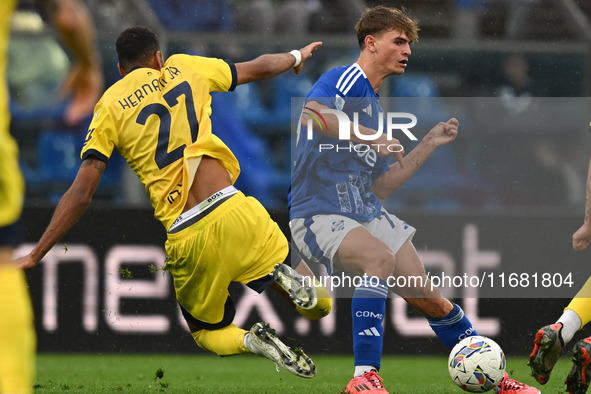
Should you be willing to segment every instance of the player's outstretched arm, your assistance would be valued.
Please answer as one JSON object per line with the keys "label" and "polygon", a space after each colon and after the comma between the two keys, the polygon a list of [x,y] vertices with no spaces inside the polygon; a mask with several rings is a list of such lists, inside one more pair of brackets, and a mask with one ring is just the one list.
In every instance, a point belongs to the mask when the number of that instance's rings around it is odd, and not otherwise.
{"label": "player's outstretched arm", "polygon": [[299,50],[301,60],[295,55],[290,53],[266,54],[258,57],[253,60],[246,62],[236,63],[237,81],[238,85],[247,83],[262,79],[266,79],[271,78],[293,68],[293,70],[297,75],[302,69],[303,63],[312,56],[312,52],[318,49],[322,44],[322,42],[313,42],[304,47]]}
{"label": "player's outstretched arm", "polygon": [[79,0],[51,0],[46,2],[50,7],[53,24],[73,56],[75,61],[62,87],[62,94],[72,94],[72,100],[65,113],[65,121],[69,124],[76,124],[91,113],[103,90],[103,80],[100,55],[96,45],[95,31],[90,13],[85,4]]}
{"label": "player's outstretched arm", "polygon": [[586,189],[586,194],[585,213],[584,222],[582,226],[573,234],[573,249],[577,251],[585,250],[589,245],[591,241],[591,160],[590,158],[587,176]]}
{"label": "player's outstretched arm", "polygon": [[106,166],[105,162],[92,158],[88,158],[83,161],[73,183],[65,194],[61,198],[55,210],[50,223],[37,244],[30,254],[15,261],[22,268],[30,268],[38,264],[38,263],[56,243],[78,220],[83,214],[90,203],[97,186]]}
{"label": "player's outstretched arm", "polygon": [[453,141],[456,137],[458,132],[459,122],[454,117],[446,122],[441,122],[431,129],[429,132],[413,150],[400,161],[391,166],[389,170],[375,181],[372,187],[372,191],[380,198],[386,198],[409,179],[412,177],[434,151],[438,147]]}

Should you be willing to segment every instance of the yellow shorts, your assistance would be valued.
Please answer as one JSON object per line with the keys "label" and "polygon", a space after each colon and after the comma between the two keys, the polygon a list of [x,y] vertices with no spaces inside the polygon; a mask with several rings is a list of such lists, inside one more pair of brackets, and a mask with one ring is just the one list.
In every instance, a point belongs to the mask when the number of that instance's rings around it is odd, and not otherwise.
{"label": "yellow shorts", "polygon": [[262,205],[256,199],[239,192],[229,198],[191,226],[173,234],[169,233],[166,248],[169,259],[167,266],[172,273],[177,300],[183,309],[183,313],[189,321],[191,316],[200,323],[206,323],[202,327],[220,328],[231,323],[234,311],[229,296],[228,287],[231,282],[239,282],[247,285],[260,292],[270,283],[270,274],[275,264],[283,262],[288,257],[289,248],[287,239]]}
{"label": "yellow shorts", "polygon": [[0,374],[0,393],[31,393],[34,381],[36,341],[33,319],[33,313],[25,276],[23,271],[11,265],[0,265],[0,317]]}
{"label": "yellow shorts", "polygon": [[16,143],[9,133],[0,131],[0,227],[5,227],[15,223],[20,217],[24,199],[24,183],[19,166],[18,159],[18,149]]}

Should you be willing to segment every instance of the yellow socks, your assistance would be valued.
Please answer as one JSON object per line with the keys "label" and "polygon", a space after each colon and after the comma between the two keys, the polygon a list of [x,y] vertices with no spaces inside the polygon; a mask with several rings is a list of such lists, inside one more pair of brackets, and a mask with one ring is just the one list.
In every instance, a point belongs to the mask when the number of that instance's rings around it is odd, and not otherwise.
{"label": "yellow socks", "polygon": [[589,278],[584,285],[579,291],[575,297],[570,302],[566,309],[573,310],[580,318],[582,323],[581,328],[591,321],[591,278]]}
{"label": "yellow socks", "polygon": [[317,296],[317,305],[313,308],[309,310],[306,310],[296,306],[296,310],[304,317],[311,320],[317,320],[322,318],[326,316],[331,312],[332,306],[332,299],[330,294],[327,289],[323,286],[314,278],[314,286],[316,290]]}
{"label": "yellow socks", "polygon": [[229,325],[230,326],[215,330],[209,330],[203,329],[193,333],[192,335],[198,345],[205,350],[212,352],[220,356],[226,356],[247,353],[252,353],[244,344],[244,337],[247,331],[240,328],[233,324]]}
{"label": "yellow socks", "polygon": [[[245,335],[248,331],[242,329],[233,324],[216,330],[208,330],[204,329],[191,333],[197,345],[203,349],[221,356],[225,356],[248,353],[252,353],[244,344],[244,339]],[[315,280],[315,284],[318,300],[316,305],[313,309],[306,310],[296,306],[297,311],[303,316],[312,320],[317,320],[329,314],[332,308],[332,299],[330,293],[319,282]]]}

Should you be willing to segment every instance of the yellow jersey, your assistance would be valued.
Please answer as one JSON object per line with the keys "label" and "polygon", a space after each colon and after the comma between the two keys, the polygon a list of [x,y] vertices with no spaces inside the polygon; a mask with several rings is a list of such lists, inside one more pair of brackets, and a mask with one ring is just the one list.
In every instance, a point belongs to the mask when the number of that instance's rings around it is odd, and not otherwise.
{"label": "yellow jersey", "polygon": [[24,181],[21,174],[18,163],[18,148],[16,142],[10,134],[10,125],[9,96],[6,78],[8,44],[10,36],[10,19],[16,5],[16,0],[2,0],[0,3],[0,227],[4,227],[12,224],[17,221],[21,214],[24,198]]}
{"label": "yellow jersey", "polygon": [[232,62],[219,59],[179,54],[171,56],[160,70],[145,68],[134,69],[108,89],[95,107],[94,113],[81,154],[82,159],[92,156],[107,162],[114,148],[123,156],[145,186],[155,212],[155,216],[168,230],[185,206],[190,188],[201,157],[205,155],[218,159],[229,173],[231,181],[235,183],[240,171],[238,161],[230,150],[212,131],[211,116],[211,91],[232,91],[236,84],[236,69]]}

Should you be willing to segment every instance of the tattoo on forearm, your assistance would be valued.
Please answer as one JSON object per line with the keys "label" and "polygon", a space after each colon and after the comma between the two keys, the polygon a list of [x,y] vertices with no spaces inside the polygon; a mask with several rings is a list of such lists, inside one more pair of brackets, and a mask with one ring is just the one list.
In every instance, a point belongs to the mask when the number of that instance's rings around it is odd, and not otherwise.
{"label": "tattoo on forearm", "polygon": [[94,159],[86,159],[81,163],[81,167],[85,167],[92,166],[102,175],[106,167],[106,163],[102,161]]}

